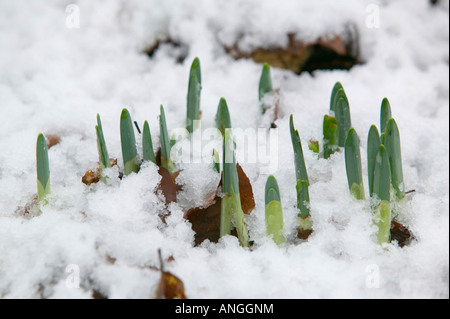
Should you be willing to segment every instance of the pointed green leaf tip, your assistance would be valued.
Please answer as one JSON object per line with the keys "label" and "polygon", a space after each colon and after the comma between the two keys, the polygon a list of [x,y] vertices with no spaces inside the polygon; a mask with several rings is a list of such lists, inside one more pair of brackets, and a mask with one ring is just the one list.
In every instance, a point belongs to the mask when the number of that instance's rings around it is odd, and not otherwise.
{"label": "pointed green leaf tip", "polygon": [[388,122],[391,118],[392,116],[391,111],[391,107],[389,102],[387,98],[384,98],[381,105],[380,118],[380,129],[381,133],[384,133],[385,131],[386,126]]}
{"label": "pointed green leaf tip", "polygon": [[372,197],[373,193],[374,172],[375,170],[376,158],[380,148],[381,142],[380,136],[377,127],[374,125],[372,125],[369,131],[368,137],[367,148],[368,175],[369,191],[369,196]]}
{"label": "pointed green leaf tip", "polygon": [[163,105],[161,105],[160,108],[160,115],[159,119],[160,123],[160,135],[161,157],[161,165],[166,168],[169,172],[172,172],[173,167],[171,158],[170,154],[171,150],[171,146],[170,139],[167,127],[165,114]]}
{"label": "pointed green leaf tip", "polygon": [[265,192],[265,214],[266,232],[268,236],[271,236],[274,242],[279,245],[285,242],[285,238],[283,232],[284,225],[283,224],[283,216],[281,203],[279,191],[277,181],[273,176],[269,176],[269,177],[266,183]]}
{"label": "pointed green leaf tip", "polygon": [[335,112],[337,99],[338,92],[341,88],[343,91],[343,87],[340,82],[336,82],[332,90],[331,96],[330,99],[330,110],[334,112]]}
{"label": "pointed green leaf tip", "polygon": [[218,128],[221,132],[223,136],[226,128],[231,128],[231,120],[227,104],[225,99],[222,97],[219,102],[218,108],[215,119],[217,129]]}
{"label": "pointed green leaf tip", "polygon": [[385,135],[385,139],[384,143],[389,158],[391,173],[391,182],[396,194],[397,199],[403,199],[405,196],[405,190],[403,176],[402,160],[400,138],[399,130],[395,121],[392,117],[388,122],[386,126]]}
{"label": "pointed green leaf tip", "polygon": [[195,58],[191,66],[189,77],[188,91],[187,100],[187,114],[186,127],[189,133],[192,133],[194,129],[194,121],[200,120],[200,105],[201,83],[201,73],[200,62],[198,58]]}
{"label": "pointed green leaf tip", "polygon": [[391,177],[390,170],[390,166],[387,152],[384,145],[380,145],[379,150],[376,156],[375,166],[374,170],[373,191],[374,194],[377,195],[378,199],[385,201],[390,202],[390,181]]}
{"label": "pointed green leaf tip", "polygon": [[151,134],[149,126],[148,121],[145,121],[144,124],[142,137],[143,149],[143,160],[146,161],[151,161],[156,164],[155,154],[154,153],[152,141]]}
{"label": "pointed green leaf tip", "polygon": [[273,201],[277,201],[279,202],[281,201],[280,197],[278,184],[274,176],[272,176],[272,175],[268,177],[265,188],[265,203],[266,205]]}
{"label": "pointed green leaf tip", "polygon": [[293,147],[294,153],[294,160],[296,172],[296,179],[299,180],[306,181],[310,182],[309,181],[304,160],[303,152],[301,143],[298,131],[294,129],[293,119],[293,115],[291,115],[290,118],[290,129],[291,139]]}
{"label": "pointed green leaf tip", "polygon": [[352,128],[348,131],[348,135],[345,144],[345,159],[347,175],[348,183],[351,192],[355,198],[361,200],[365,198],[362,175],[361,160],[360,148],[359,139],[355,130]]}
{"label": "pointed green leaf tip", "polygon": [[97,124],[95,128],[96,128],[97,141],[97,146],[99,158],[99,162],[100,162],[102,168],[107,168],[111,167],[111,162],[110,164],[109,156],[106,145],[103,132],[101,120],[99,114],[97,114]]}
{"label": "pointed green leaf tip", "polygon": [[336,118],[331,116],[325,115],[323,122],[323,141],[324,139],[323,154],[325,159],[328,159],[331,155],[337,151],[338,147],[338,135],[337,122]]}
{"label": "pointed green leaf tip", "polygon": [[349,130],[352,126],[351,119],[349,104],[344,92],[342,88],[338,92],[337,100],[335,108],[335,113],[337,121],[338,131],[338,145],[344,148],[346,137],[347,139],[347,134]]}
{"label": "pointed green leaf tip", "polygon": [[[261,102],[265,94],[272,92],[273,88],[272,87],[271,74],[269,65],[266,63],[264,63],[261,76],[260,77],[258,94],[258,98],[260,102]],[[263,108],[263,113],[265,112],[265,108]]]}
{"label": "pointed green leaf tip", "polygon": [[134,129],[131,117],[127,109],[123,109],[121,116],[120,125],[121,141],[122,153],[124,165],[124,173],[126,176],[132,173],[132,172],[137,173],[139,170],[137,155],[136,141],[134,131]]}
{"label": "pointed green leaf tip", "polygon": [[45,197],[49,194],[50,190],[50,174],[49,165],[48,152],[46,140],[43,134],[39,134],[38,136],[36,150],[37,174],[37,179],[38,201],[41,203],[45,203]]}

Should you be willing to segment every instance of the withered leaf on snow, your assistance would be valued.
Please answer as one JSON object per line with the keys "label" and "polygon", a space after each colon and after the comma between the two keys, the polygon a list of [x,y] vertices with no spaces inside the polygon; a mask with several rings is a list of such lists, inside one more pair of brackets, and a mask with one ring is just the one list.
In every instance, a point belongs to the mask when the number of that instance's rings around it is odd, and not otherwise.
{"label": "withered leaf on snow", "polygon": [[[218,242],[220,235],[220,227],[221,205],[222,200],[220,196],[218,196],[218,190],[208,195],[208,196],[205,200],[205,204],[200,207],[193,208],[186,212],[184,216],[191,224],[195,234],[195,244],[200,245],[204,240],[208,239],[212,242]],[[241,204],[244,213],[248,214],[255,208],[255,204],[252,187],[249,179],[239,164],[237,164],[237,170],[238,174]],[[219,183],[219,188],[222,182]]]}
{"label": "withered leaf on snow", "polygon": [[[97,183],[100,181],[101,175],[100,167],[100,163],[99,162],[97,163],[98,167],[94,170],[88,170],[82,178],[82,182],[87,185],[91,185],[92,184]],[[117,165],[117,159],[113,158],[110,158],[110,162],[111,166],[112,167]]]}

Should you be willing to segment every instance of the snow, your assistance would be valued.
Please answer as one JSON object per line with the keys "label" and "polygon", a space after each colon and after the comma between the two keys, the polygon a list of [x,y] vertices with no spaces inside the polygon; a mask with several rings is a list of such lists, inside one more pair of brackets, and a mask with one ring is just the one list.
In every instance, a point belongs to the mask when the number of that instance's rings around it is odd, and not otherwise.
{"label": "snow", "polygon": [[[0,86],[2,121],[0,132],[0,298],[91,298],[93,289],[111,298],[153,298],[160,274],[148,267],[159,267],[158,251],[175,259],[165,264],[166,269],[182,279],[189,298],[449,298],[449,7],[447,0],[432,8],[426,0],[370,1],[269,1],[178,1],[73,1],[79,8],[80,28],[67,28],[69,0],[0,2]],[[200,57],[203,83],[201,102],[203,130],[213,126],[219,98],[226,97],[234,127],[257,129],[260,124],[257,89],[262,66],[249,59],[234,61],[224,51],[220,43],[231,44],[241,36],[239,46],[248,50],[264,44],[283,45],[287,32],[296,32],[301,39],[310,40],[342,30],[346,22],[355,25],[359,32],[363,64],[354,67],[349,71],[319,71],[297,75],[289,71],[272,68],[272,83],[280,89],[281,101],[278,125],[278,149],[276,177],[280,188],[288,244],[278,247],[264,234],[264,187],[267,177],[258,163],[241,163],[253,186],[256,208],[246,219],[253,245],[252,250],[241,248],[235,237],[224,237],[216,244],[206,242],[194,248],[194,233],[183,215],[184,209],[201,204],[201,198],[217,185],[218,176],[207,163],[186,165],[178,178],[185,186],[179,202],[166,207],[163,199],[155,194],[160,178],[155,165],[147,164],[138,172],[119,181],[115,168],[108,170],[108,183],[85,186],[80,180],[86,170],[94,168],[97,161],[95,134],[96,114],[100,113],[110,156],[121,160],[119,125],[120,111],[126,106],[139,125],[149,120],[154,146],[159,144],[158,106],[164,104],[169,130],[184,126],[189,65],[196,56]],[[364,179],[367,190],[366,139],[370,125],[379,123],[379,110],[383,96],[389,98],[394,116],[400,129],[406,190],[416,190],[407,203],[408,214],[401,219],[415,235],[416,241],[403,249],[394,244],[379,247],[374,240],[374,228],[368,203],[355,201],[348,192],[343,153],[337,153],[329,160],[318,159],[307,147],[309,138],[321,140],[323,115],[327,112],[331,89],[337,80],[343,84],[350,102],[353,126],[360,136]],[[289,132],[289,116],[291,112],[301,137],[310,181],[311,213],[315,232],[308,242],[295,241],[296,201],[293,155]],[[39,132],[61,135],[61,143],[49,150],[52,190],[50,203],[39,217],[25,217],[17,213],[36,193],[35,148]],[[169,34],[190,48],[184,63],[176,63],[173,48],[164,45],[150,60],[141,50]],[[374,3],[380,8],[380,28],[368,28],[366,7]],[[70,288],[67,282],[69,265],[79,266],[80,288]],[[379,286],[370,286],[374,272],[379,275]],[[169,211],[165,225],[157,215]]]}

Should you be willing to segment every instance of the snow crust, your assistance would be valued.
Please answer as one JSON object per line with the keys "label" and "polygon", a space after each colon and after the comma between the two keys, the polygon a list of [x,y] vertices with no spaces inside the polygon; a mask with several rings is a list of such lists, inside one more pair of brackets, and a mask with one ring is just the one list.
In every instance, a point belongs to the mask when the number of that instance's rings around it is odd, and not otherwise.
{"label": "snow crust", "polygon": [[[449,298],[449,7],[446,1],[433,8],[425,0],[373,1],[289,1],[252,0],[248,1],[155,1],[73,1],[80,9],[80,28],[66,27],[68,0],[30,1],[0,1],[0,108],[3,119],[0,132],[0,298],[91,298],[93,289],[112,298],[153,298],[160,274],[148,267],[159,266],[157,250],[161,248],[164,258],[174,257],[165,267],[183,280],[188,298]],[[245,219],[254,245],[252,250],[240,248],[237,238],[225,237],[217,244],[206,242],[194,248],[194,233],[183,215],[184,209],[202,204],[200,199],[218,184],[218,175],[206,164],[185,165],[179,180],[186,185],[178,203],[168,206],[170,213],[164,225],[157,214],[167,212],[163,199],[155,194],[160,178],[155,165],[147,164],[139,172],[119,181],[117,171],[109,170],[108,185],[101,183],[88,187],[80,182],[86,169],[95,167],[97,160],[95,134],[96,114],[100,113],[110,156],[121,160],[119,121],[121,109],[126,107],[141,127],[145,119],[149,121],[154,145],[159,143],[158,117],[160,104],[164,105],[169,129],[184,127],[188,73],[192,60],[198,56],[201,62],[203,86],[201,102],[203,128],[212,127],[220,96],[226,97],[234,127],[258,129],[260,117],[257,96],[257,87],[262,66],[249,59],[234,61],[225,52],[220,43],[231,44],[240,36],[243,47],[252,49],[261,45],[287,43],[287,32],[296,32],[301,39],[310,40],[342,30],[346,23],[354,24],[359,32],[363,63],[347,71],[318,71],[298,76],[288,71],[272,68],[272,83],[282,92],[278,126],[278,168],[274,174],[280,187],[287,244],[279,248],[266,236],[264,225],[264,186],[268,175],[260,175],[259,164],[241,163],[253,186],[257,208]],[[381,247],[374,242],[374,228],[368,203],[353,200],[348,191],[343,153],[337,153],[329,160],[318,159],[307,147],[309,138],[321,140],[323,115],[328,111],[331,89],[337,80],[343,84],[350,102],[353,126],[360,136],[364,178],[367,187],[366,140],[370,124],[378,124],[382,97],[388,97],[400,130],[406,190],[414,190],[402,221],[414,234],[416,241],[403,249],[394,244]],[[293,154],[289,132],[290,113],[301,136],[310,182],[311,210],[314,233],[307,243],[295,242],[296,202]],[[39,132],[61,136],[61,143],[49,150],[52,192],[50,202],[40,217],[25,217],[17,212],[17,207],[24,206],[36,192],[35,149]],[[169,34],[190,49],[183,63],[177,63],[170,45],[162,46],[151,59],[142,53],[143,49]],[[366,27],[367,7],[374,3],[380,8],[380,28]],[[80,288],[71,288],[67,283],[69,265],[79,266]],[[379,278],[379,285],[373,285],[372,278]]]}

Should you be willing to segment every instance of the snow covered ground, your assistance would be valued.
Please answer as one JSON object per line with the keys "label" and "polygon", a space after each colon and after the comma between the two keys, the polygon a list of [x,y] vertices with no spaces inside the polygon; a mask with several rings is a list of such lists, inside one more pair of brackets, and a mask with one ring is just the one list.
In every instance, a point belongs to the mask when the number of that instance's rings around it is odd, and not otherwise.
{"label": "snow covered ground", "polygon": [[[252,0],[248,1],[155,1],[67,1],[20,1],[0,0],[0,109],[3,122],[0,128],[0,298],[91,298],[93,289],[111,298],[153,298],[161,275],[148,267],[159,265],[157,250],[161,249],[164,257],[173,256],[174,260],[166,263],[165,268],[183,280],[188,298],[449,298],[449,6],[446,0],[434,8],[426,0],[370,1],[349,0],[291,1]],[[146,164],[137,175],[89,187],[80,182],[84,172],[97,164],[95,132],[96,114],[100,113],[110,156],[121,160],[119,125],[120,111],[126,106],[137,123],[149,121],[155,145],[159,140],[158,116],[160,103],[164,105],[169,129],[184,127],[188,73],[192,59],[200,57],[203,85],[201,105],[203,128],[214,126],[214,118],[220,96],[226,97],[234,127],[259,128],[257,90],[261,67],[250,59],[232,60],[219,43],[231,43],[245,33],[243,43],[251,49],[266,44],[285,44],[287,32],[295,32],[306,41],[341,30],[348,21],[359,29],[363,63],[347,71],[318,71],[297,75],[289,71],[272,68],[273,83],[281,92],[276,179],[280,186],[288,245],[277,247],[264,233],[264,186],[268,175],[260,175],[260,164],[242,163],[253,185],[256,208],[246,220],[254,245],[252,250],[241,248],[236,237],[225,237],[217,244],[205,243],[199,247],[193,247],[194,234],[189,223],[183,219],[182,204],[172,204],[166,226],[157,215],[165,206],[154,192],[159,182],[156,166]],[[336,80],[342,83],[349,98],[353,125],[361,138],[364,176],[367,185],[366,160],[366,139],[370,124],[379,124],[379,108],[383,97],[388,97],[401,134],[406,190],[417,190],[409,199],[408,213],[402,220],[415,235],[417,241],[401,249],[394,244],[382,248],[373,240],[374,228],[367,203],[354,201],[348,192],[343,152],[328,160],[318,159],[306,147],[310,138],[321,139],[323,115],[327,113],[331,90]],[[310,190],[314,233],[307,243],[295,244],[296,198],[293,155],[288,122],[291,112],[301,136],[311,185]],[[49,150],[52,189],[51,202],[39,217],[22,216],[16,209],[25,205],[36,192],[36,139],[39,132],[62,136],[61,143]],[[185,167],[183,179],[186,183],[184,200],[194,206],[203,188],[217,178],[207,164],[192,164]],[[188,54],[183,63],[177,63],[171,46],[162,46],[150,60],[141,50],[168,34],[188,46]],[[374,3],[379,9],[380,27],[369,28],[366,23]],[[80,289],[75,289],[66,283],[74,268],[80,271]],[[72,15],[79,8],[79,29]]]}

